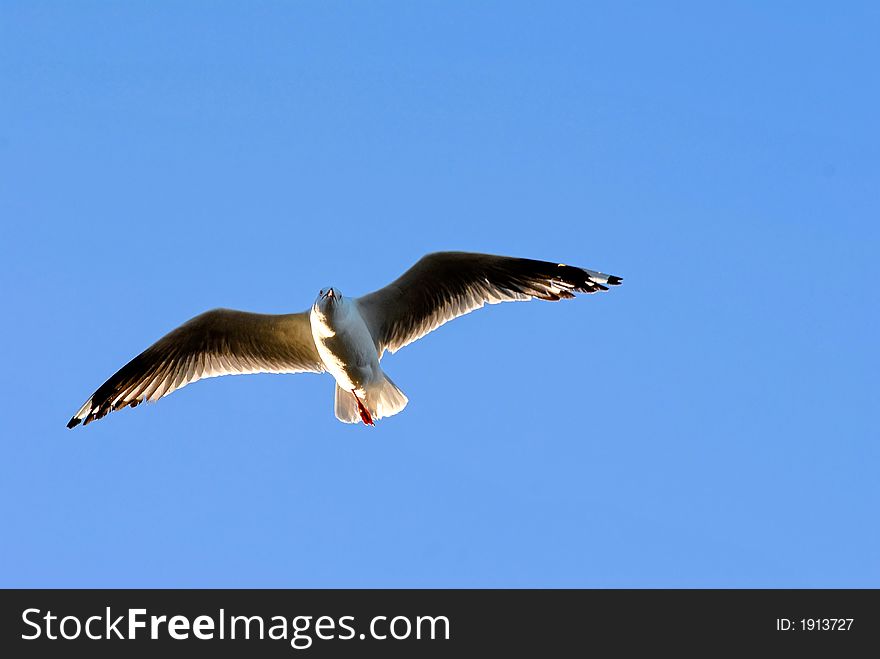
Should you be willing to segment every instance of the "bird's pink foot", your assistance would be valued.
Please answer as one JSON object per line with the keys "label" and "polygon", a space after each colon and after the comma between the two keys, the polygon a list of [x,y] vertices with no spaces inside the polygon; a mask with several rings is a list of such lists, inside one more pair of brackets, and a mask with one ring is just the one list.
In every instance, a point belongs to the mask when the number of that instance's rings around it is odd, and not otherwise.
{"label": "bird's pink foot", "polygon": [[375,425],[371,415],[368,409],[364,405],[357,395],[353,391],[352,393],[356,400],[359,412],[362,420],[365,425],[373,426]]}

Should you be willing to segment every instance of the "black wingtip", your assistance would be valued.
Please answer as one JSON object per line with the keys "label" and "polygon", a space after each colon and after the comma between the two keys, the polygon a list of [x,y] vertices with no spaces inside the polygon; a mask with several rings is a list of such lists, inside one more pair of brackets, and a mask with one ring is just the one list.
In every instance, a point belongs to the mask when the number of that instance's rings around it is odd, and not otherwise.
{"label": "black wingtip", "polygon": [[617,276],[610,275],[609,274],[607,283],[610,285],[614,286],[619,285],[622,283],[622,278]]}
{"label": "black wingtip", "polygon": [[71,429],[75,427],[81,423],[81,419],[74,417],[67,423],[67,429]]}

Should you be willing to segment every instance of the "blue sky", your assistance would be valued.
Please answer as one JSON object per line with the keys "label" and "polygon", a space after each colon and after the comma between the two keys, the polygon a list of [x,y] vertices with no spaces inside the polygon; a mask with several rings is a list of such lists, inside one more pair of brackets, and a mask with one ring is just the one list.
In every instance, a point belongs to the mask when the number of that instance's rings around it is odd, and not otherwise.
{"label": "blue sky", "polygon": [[[874,3],[431,3],[6,3],[0,11],[0,190],[3,359],[0,576],[2,586],[579,586],[880,586],[877,301],[880,168],[878,11]],[[404,413],[370,428],[341,425],[332,414],[333,379],[326,375],[228,377],[196,383],[162,400],[69,432],[64,424],[101,381],[158,337],[202,310],[220,306],[267,312],[304,310],[329,283],[354,296],[384,285],[425,253],[443,249],[482,251],[571,263],[624,276],[622,288],[569,302],[500,305],[466,316],[382,362],[411,401]]]}

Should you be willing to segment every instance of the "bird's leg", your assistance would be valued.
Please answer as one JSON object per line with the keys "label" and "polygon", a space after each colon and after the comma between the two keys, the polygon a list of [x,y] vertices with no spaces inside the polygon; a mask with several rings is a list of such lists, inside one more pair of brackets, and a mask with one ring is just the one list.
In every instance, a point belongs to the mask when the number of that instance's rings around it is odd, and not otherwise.
{"label": "bird's leg", "polygon": [[354,396],[357,403],[358,409],[362,420],[365,425],[373,426],[375,425],[371,415],[369,411],[365,406],[357,395],[353,390],[352,395]]}

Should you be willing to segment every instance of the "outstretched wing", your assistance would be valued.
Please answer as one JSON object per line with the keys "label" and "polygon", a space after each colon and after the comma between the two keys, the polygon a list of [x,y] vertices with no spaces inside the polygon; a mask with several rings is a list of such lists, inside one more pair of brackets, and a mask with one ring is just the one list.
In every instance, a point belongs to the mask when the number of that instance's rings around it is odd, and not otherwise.
{"label": "outstretched wing", "polygon": [[90,397],[68,423],[68,428],[73,428],[81,422],[85,425],[125,406],[134,407],[144,400],[154,401],[199,379],[231,374],[321,372],[324,368],[313,341],[307,312],[283,315],[256,314],[226,309],[216,309],[199,315],[167,334],[116,372]]}
{"label": "outstretched wing", "polygon": [[574,297],[575,292],[594,293],[622,283],[620,277],[561,264],[534,260],[463,252],[440,252],[426,255],[394,282],[357,300],[360,311],[372,334],[380,355],[387,349],[393,353],[453,319],[489,304],[537,298],[552,301]]}

